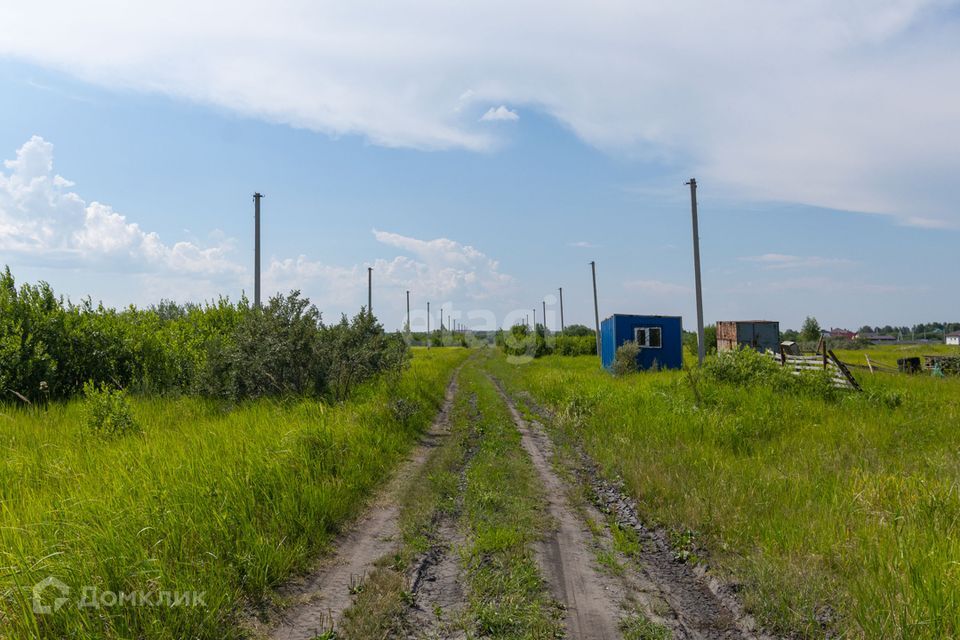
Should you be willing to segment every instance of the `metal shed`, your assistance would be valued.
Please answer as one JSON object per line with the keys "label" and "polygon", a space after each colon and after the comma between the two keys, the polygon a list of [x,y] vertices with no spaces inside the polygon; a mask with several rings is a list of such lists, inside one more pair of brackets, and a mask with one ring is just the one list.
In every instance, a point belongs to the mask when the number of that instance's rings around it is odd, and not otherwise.
{"label": "metal shed", "polygon": [[614,314],[601,322],[601,358],[604,368],[608,369],[612,367],[617,348],[627,341],[636,340],[641,347],[638,359],[638,366],[642,369],[658,368],[680,369],[683,364],[682,341],[682,320],[680,316],[638,315]]}
{"label": "metal shed", "polygon": [[731,351],[746,347],[752,348],[761,352],[769,349],[775,352],[779,352],[780,340],[779,322],[774,321],[725,321],[717,322],[717,351]]}

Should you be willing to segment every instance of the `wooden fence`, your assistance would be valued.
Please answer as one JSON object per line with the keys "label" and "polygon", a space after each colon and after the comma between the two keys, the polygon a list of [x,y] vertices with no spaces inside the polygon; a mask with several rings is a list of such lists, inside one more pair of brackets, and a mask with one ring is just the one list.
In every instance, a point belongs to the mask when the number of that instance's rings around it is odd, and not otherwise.
{"label": "wooden fence", "polygon": [[799,375],[804,371],[820,370],[827,371],[831,376],[832,383],[834,387],[861,391],[860,386],[844,363],[839,360],[832,351],[824,347],[823,352],[815,355],[799,355],[789,354],[782,347],[779,354],[767,350],[767,355],[783,366],[789,368],[794,375]]}

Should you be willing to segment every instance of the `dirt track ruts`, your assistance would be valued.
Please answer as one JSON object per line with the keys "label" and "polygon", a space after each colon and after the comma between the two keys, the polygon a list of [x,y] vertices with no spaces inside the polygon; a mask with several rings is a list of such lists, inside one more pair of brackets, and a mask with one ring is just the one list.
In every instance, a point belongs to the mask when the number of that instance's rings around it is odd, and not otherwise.
{"label": "dirt track ruts", "polygon": [[[774,640],[775,636],[758,629],[754,620],[744,612],[743,607],[729,586],[688,564],[676,561],[663,531],[646,529],[640,521],[636,503],[620,487],[605,481],[584,452],[577,447],[581,461],[573,463],[566,461],[582,485],[588,486],[596,504],[581,505],[587,515],[596,522],[606,519],[599,509],[608,514],[621,528],[635,530],[642,545],[639,557],[628,558],[619,554],[629,569],[618,579],[623,599],[639,603],[647,618],[669,629],[673,638],[680,640]],[[540,425],[535,422],[523,427],[530,436],[530,441],[544,452],[547,460],[553,444]],[[517,420],[522,420],[497,381],[498,388],[507,400]],[[543,409],[534,405],[534,412],[546,416]]]}
{"label": "dirt track ruts", "polygon": [[397,494],[406,481],[421,468],[449,428],[449,416],[457,389],[458,370],[448,385],[441,410],[428,432],[366,511],[347,531],[334,542],[332,555],[301,584],[287,588],[285,595],[296,603],[282,613],[281,621],[268,632],[270,640],[308,640],[340,624],[343,613],[353,602],[351,588],[373,569],[376,561],[394,550],[399,543],[398,517],[399,513]]}
{"label": "dirt track ruts", "polygon": [[502,388],[494,381],[500,396],[506,404],[521,435],[521,443],[536,469],[546,494],[548,511],[556,525],[548,538],[540,547],[538,555],[541,568],[555,598],[566,606],[566,627],[570,638],[574,640],[613,640],[621,637],[619,629],[620,610],[618,593],[610,585],[610,581],[597,570],[592,548],[592,534],[573,509],[566,497],[566,486],[551,466],[545,434],[533,432]]}

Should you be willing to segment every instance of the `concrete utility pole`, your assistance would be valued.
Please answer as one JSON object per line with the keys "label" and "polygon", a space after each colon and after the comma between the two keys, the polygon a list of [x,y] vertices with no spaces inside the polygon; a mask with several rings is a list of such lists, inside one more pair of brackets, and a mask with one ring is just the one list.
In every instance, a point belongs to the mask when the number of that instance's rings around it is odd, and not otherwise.
{"label": "concrete utility pole", "polygon": [[596,278],[596,274],[595,261],[591,261],[593,289],[593,293],[595,313],[595,328],[596,334],[597,354],[602,360],[601,349],[600,324],[599,317]]}
{"label": "concrete utility pole", "polygon": [[561,335],[565,331],[563,305],[563,298],[562,291],[563,291],[562,287],[559,287],[559,294],[560,316],[560,323]]}
{"label": "concrete utility pole", "polygon": [[406,309],[407,313],[406,322],[405,332],[409,333],[411,328],[410,323],[410,292],[408,289],[406,292]]}
{"label": "concrete utility pole", "polygon": [[430,303],[428,300],[427,305],[427,329],[426,336],[427,348],[429,351],[431,342],[430,329]]}
{"label": "concrete utility pole", "polygon": [[546,320],[546,304],[545,299],[542,303],[543,315],[543,319],[545,330],[545,334],[547,329]]}
{"label": "concrete utility pole", "polygon": [[691,200],[692,224],[694,260],[697,316],[698,346],[698,364],[702,367],[705,357],[705,349],[704,326],[702,296],[700,254],[697,203],[697,184],[695,178],[691,178],[686,184],[690,186]]}
{"label": "concrete utility pole", "polygon": [[367,309],[368,313],[372,318],[372,271],[373,271],[372,267],[368,267],[368,304]]}
{"label": "concrete utility pole", "polygon": [[536,309],[534,308],[532,309],[533,313],[533,328],[535,332],[536,330],[537,325],[536,320]]}
{"label": "concrete utility pole", "polygon": [[253,196],[255,204],[255,260],[254,283],[254,304],[256,308],[261,308],[261,244],[260,221],[260,202],[263,195],[256,191]]}

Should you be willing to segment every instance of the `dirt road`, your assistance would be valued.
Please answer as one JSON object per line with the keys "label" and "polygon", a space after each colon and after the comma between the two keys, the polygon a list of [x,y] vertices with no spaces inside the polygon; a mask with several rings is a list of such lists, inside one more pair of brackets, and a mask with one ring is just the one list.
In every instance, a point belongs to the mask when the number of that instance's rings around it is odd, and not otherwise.
{"label": "dirt road", "polygon": [[284,612],[280,623],[268,633],[271,640],[310,640],[339,625],[344,611],[352,604],[354,587],[370,573],[378,560],[392,552],[397,545],[399,509],[396,498],[398,492],[408,479],[417,474],[447,431],[449,415],[457,390],[457,374],[455,373],[447,389],[444,403],[431,428],[387,486],[349,530],[335,542],[333,555],[300,585],[292,585],[286,589],[284,595],[296,604]]}
{"label": "dirt road", "polygon": [[[549,525],[535,532],[525,552],[536,557],[534,589],[563,615],[552,619],[571,640],[612,640],[619,638],[766,639],[743,612],[732,591],[676,559],[663,534],[645,529],[638,518],[636,504],[618,487],[605,482],[578,448],[574,461],[567,449],[558,456],[548,431],[538,420],[526,421],[514,401],[497,380],[483,373],[475,359],[467,363],[462,386],[456,373],[447,390],[445,402],[431,429],[390,483],[352,528],[336,542],[334,554],[312,575],[283,591],[293,603],[266,635],[273,640],[310,640],[338,628],[356,598],[357,587],[383,558],[397,557],[401,546],[398,524],[402,516],[398,500],[402,487],[439,471],[430,469],[452,449],[460,446],[456,466],[446,468],[457,480],[443,507],[431,506],[423,550],[396,579],[403,581],[395,594],[401,614],[392,613],[384,637],[413,639],[498,636],[477,617],[489,616],[501,606],[497,601],[479,602],[470,592],[470,580],[479,565],[470,563],[463,551],[472,543],[465,536],[464,503],[474,451],[491,437],[489,420],[496,419],[501,433],[519,433],[520,446],[511,445],[537,487],[532,508],[546,514]],[[628,552],[617,546],[612,530],[635,532],[636,550]],[[495,487],[502,495],[483,496],[484,504],[496,505],[509,489]],[[488,477],[486,467],[476,467],[470,487]],[[477,393],[486,394],[485,416],[477,408]],[[366,615],[360,603],[347,616]],[[423,507],[429,503],[418,498],[414,503]]]}
{"label": "dirt road", "polygon": [[521,436],[522,446],[531,459],[546,492],[548,512],[556,524],[548,539],[542,542],[538,551],[541,567],[555,597],[565,606],[567,630],[570,638],[582,640],[613,640],[620,637],[619,626],[620,613],[619,602],[622,596],[614,582],[601,574],[596,565],[591,532],[575,512],[566,497],[567,488],[552,467],[549,454],[550,447],[542,431],[532,432],[514,404],[498,385],[501,397],[508,407]]}

